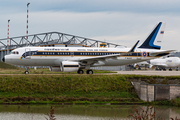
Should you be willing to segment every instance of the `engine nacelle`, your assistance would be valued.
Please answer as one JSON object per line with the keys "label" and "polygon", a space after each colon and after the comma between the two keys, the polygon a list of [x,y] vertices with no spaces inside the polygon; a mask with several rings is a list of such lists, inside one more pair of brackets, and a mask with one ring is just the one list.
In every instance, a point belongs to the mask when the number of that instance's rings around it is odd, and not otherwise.
{"label": "engine nacelle", "polygon": [[74,72],[79,70],[80,66],[78,62],[75,62],[63,61],[60,66],[61,71],[66,72]]}
{"label": "engine nacelle", "polygon": [[60,66],[52,66],[48,69],[50,69],[50,71],[55,72],[60,72],[61,71]]}
{"label": "engine nacelle", "polygon": [[149,68],[154,69],[155,69],[155,66],[150,64],[149,67]]}
{"label": "engine nacelle", "polygon": [[133,66],[135,69],[139,67],[139,65],[135,63]]}

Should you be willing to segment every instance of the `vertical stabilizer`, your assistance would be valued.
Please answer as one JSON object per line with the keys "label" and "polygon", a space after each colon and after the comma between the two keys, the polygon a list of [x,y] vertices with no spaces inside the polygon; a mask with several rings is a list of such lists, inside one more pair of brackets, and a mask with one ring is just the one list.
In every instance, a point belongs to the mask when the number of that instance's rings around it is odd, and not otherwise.
{"label": "vertical stabilizer", "polygon": [[162,38],[163,38],[165,27],[166,23],[159,22],[159,24],[157,25],[146,39],[139,48],[152,49],[161,49]]}

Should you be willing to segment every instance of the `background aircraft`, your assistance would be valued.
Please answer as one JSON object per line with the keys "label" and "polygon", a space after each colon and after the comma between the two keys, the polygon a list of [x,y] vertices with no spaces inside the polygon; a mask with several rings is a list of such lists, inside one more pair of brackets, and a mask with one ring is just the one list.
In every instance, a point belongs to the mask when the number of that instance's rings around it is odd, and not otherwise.
{"label": "background aircraft", "polygon": [[172,71],[172,67],[173,68],[177,69],[175,70],[178,71],[178,67],[180,67],[180,58],[178,57],[168,57],[166,58],[160,58],[154,59],[147,61],[150,65],[150,68],[154,68],[154,66],[156,70],[164,70],[165,72],[166,68],[169,68],[169,71]]}

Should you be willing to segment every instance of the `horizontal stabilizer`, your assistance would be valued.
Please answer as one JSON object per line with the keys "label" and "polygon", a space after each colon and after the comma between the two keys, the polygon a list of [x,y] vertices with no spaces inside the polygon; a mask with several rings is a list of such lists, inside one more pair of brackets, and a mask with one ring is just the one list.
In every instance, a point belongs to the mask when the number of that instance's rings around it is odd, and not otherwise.
{"label": "horizontal stabilizer", "polygon": [[150,52],[149,55],[152,56],[156,56],[160,54],[169,53],[174,51],[176,50],[165,50],[167,51],[155,52]]}

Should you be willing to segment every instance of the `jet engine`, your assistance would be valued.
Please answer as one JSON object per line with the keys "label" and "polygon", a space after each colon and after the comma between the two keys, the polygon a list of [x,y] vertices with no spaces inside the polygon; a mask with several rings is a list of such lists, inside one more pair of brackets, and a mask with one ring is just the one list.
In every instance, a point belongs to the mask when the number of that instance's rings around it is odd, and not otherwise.
{"label": "jet engine", "polygon": [[59,71],[66,72],[74,72],[79,70],[80,66],[78,62],[74,62],[64,61],[62,62],[61,62],[60,66],[52,66],[50,67],[50,71],[57,72],[61,72]]}
{"label": "jet engine", "polygon": [[155,69],[155,66],[151,64],[150,63],[149,68],[154,69]]}
{"label": "jet engine", "polygon": [[80,66],[78,62],[77,62],[63,61],[60,66],[61,71],[66,72],[74,72],[79,70]]}
{"label": "jet engine", "polygon": [[135,69],[139,67],[139,65],[135,63],[133,66],[134,68]]}

